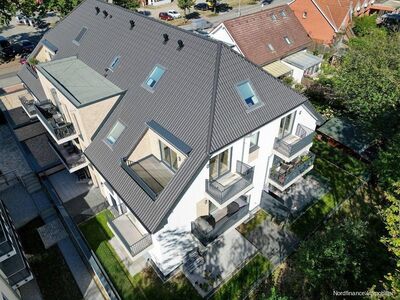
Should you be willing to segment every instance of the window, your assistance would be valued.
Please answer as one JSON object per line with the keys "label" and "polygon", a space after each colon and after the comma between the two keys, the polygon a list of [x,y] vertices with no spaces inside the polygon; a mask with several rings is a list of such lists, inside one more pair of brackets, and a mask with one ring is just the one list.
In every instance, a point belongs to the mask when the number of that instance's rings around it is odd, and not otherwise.
{"label": "window", "polygon": [[290,37],[285,36],[284,39],[288,45],[292,44],[292,41],[288,38]]}
{"label": "window", "polygon": [[269,50],[274,51],[275,50],[273,46],[271,46],[273,45],[269,43],[268,46]]}
{"label": "window", "polygon": [[146,86],[152,89],[154,89],[154,88],[164,73],[165,71],[165,69],[160,66],[156,66],[146,80],[145,83]]}
{"label": "window", "polygon": [[250,137],[250,146],[249,151],[250,153],[253,152],[259,148],[258,146],[259,132],[257,132],[253,134]]}
{"label": "window", "polygon": [[85,28],[84,26],[80,31],[76,37],[73,41],[74,44],[79,45],[81,40],[86,32],[87,30],[86,26]]}
{"label": "window", "polygon": [[277,20],[277,18],[275,14],[273,14],[272,13],[271,18],[273,21]]}
{"label": "window", "polygon": [[178,169],[178,158],[176,152],[174,151],[169,147],[161,141],[160,142],[161,160],[169,167],[174,171],[176,172]]}
{"label": "window", "polygon": [[303,14],[303,18],[306,19],[307,17],[307,11],[304,11]]}
{"label": "window", "polygon": [[120,56],[118,56],[114,58],[108,69],[112,71],[113,71],[119,66],[120,62]]}
{"label": "window", "polygon": [[215,180],[220,177],[229,172],[230,170],[231,153],[231,149],[228,149],[223,152],[217,155],[210,159],[209,168],[209,175],[211,180]]}
{"label": "window", "polygon": [[251,108],[261,103],[255,94],[253,89],[250,84],[251,83],[247,81],[243,83],[237,85],[237,89],[239,94],[241,98],[248,108]]}
{"label": "window", "polygon": [[282,17],[286,17],[287,15],[285,10],[282,10],[280,13],[280,14]]}
{"label": "window", "polygon": [[119,137],[122,133],[124,131],[125,127],[123,124],[118,121],[117,121],[108,135],[106,139],[106,141],[110,146],[114,145],[117,141]]}
{"label": "window", "polygon": [[279,131],[278,138],[281,139],[291,134],[295,116],[295,112],[292,113],[281,119]]}

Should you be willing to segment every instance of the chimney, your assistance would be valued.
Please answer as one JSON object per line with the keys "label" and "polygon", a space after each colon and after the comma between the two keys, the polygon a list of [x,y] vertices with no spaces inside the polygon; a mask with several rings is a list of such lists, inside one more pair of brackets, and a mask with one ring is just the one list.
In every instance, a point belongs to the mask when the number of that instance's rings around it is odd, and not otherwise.
{"label": "chimney", "polygon": [[178,50],[181,50],[184,46],[184,44],[182,40],[179,40],[177,41],[178,45]]}
{"label": "chimney", "polygon": [[164,40],[164,44],[166,44],[168,42],[169,38],[168,34],[164,33],[163,36]]}
{"label": "chimney", "polygon": [[128,21],[130,22],[130,29],[132,30],[134,28],[135,24],[136,23],[132,20]]}

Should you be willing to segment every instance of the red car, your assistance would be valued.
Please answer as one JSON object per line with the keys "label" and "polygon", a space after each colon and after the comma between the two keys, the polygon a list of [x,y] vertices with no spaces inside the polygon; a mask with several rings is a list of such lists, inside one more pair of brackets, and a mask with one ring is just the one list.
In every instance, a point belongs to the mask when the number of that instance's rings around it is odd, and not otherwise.
{"label": "red car", "polygon": [[173,16],[172,18],[167,12],[160,12],[159,14],[159,18],[162,20],[170,21],[173,20]]}

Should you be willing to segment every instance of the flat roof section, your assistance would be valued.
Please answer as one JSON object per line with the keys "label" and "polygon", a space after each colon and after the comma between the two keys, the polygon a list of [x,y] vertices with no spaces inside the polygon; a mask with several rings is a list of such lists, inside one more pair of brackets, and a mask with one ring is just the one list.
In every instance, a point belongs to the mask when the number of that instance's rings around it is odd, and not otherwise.
{"label": "flat roof section", "polygon": [[294,66],[299,68],[303,70],[305,70],[309,68],[322,62],[322,58],[313,55],[307,52],[303,51],[304,52],[299,52],[291,55],[283,59],[283,61]]}
{"label": "flat roof section", "polygon": [[62,59],[44,63],[38,65],[37,69],[52,83],[77,107],[87,105],[119,94],[123,92],[120,88],[111,82],[103,76],[75,57],[70,57]]}

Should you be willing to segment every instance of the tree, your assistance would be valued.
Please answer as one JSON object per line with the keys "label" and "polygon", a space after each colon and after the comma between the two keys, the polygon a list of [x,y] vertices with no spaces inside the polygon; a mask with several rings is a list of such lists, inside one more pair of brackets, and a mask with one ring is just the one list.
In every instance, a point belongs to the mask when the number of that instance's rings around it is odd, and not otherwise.
{"label": "tree", "polygon": [[369,16],[365,16],[359,17],[355,19],[355,24],[353,30],[357,37],[358,36],[365,36],[372,33],[372,31],[376,30],[378,28],[377,26],[376,19],[377,19],[376,15],[371,15]]}
{"label": "tree", "polygon": [[327,227],[325,232],[317,235],[303,243],[299,249],[294,262],[295,269],[298,274],[297,278],[302,278],[302,293],[309,298],[313,298],[317,299],[331,297],[333,289],[338,291],[356,287],[362,288],[367,285],[363,282],[364,274],[364,270],[368,269],[369,259],[368,261],[367,230],[367,223],[359,220],[355,221],[346,218],[340,225],[336,223]]}
{"label": "tree", "polygon": [[381,210],[381,214],[383,217],[386,226],[387,232],[387,236],[383,237],[382,241],[387,247],[390,252],[393,253],[396,258],[396,269],[393,273],[389,273],[386,277],[389,283],[389,287],[394,296],[399,296],[400,294],[400,228],[400,180],[392,185],[393,192],[386,192],[385,195],[389,205]]}
{"label": "tree", "polygon": [[389,34],[384,30],[377,29],[364,36],[351,39],[349,43],[349,49],[337,71],[334,78],[334,88],[336,93],[340,98],[346,110],[362,120],[370,122],[380,121],[387,122],[382,117],[385,113],[399,109],[400,97],[400,54],[400,34]]}
{"label": "tree", "polygon": [[180,9],[184,10],[184,13],[186,17],[186,10],[188,9],[190,12],[190,8],[197,2],[194,0],[178,0],[178,3],[177,4]]}
{"label": "tree", "polygon": [[113,3],[120,6],[125,8],[127,9],[134,10],[140,6],[140,4],[138,0],[114,0]]}
{"label": "tree", "polygon": [[16,12],[16,6],[15,2],[8,0],[0,0],[0,25],[5,25],[9,24],[9,23]]}

